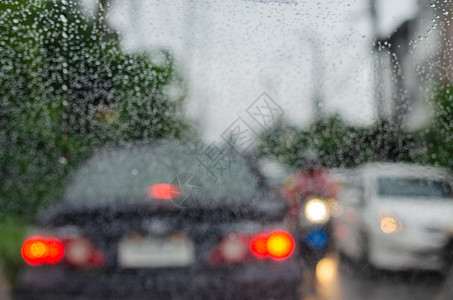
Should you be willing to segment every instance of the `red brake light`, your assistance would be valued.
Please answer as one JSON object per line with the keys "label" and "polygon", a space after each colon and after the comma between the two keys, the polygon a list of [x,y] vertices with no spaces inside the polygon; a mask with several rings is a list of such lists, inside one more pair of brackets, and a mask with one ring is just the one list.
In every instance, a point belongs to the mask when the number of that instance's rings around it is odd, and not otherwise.
{"label": "red brake light", "polygon": [[55,264],[59,262],[63,259],[65,251],[65,247],[61,241],[55,238],[49,238],[47,241],[48,251],[45,263],[50,264]]}
{"label": "red brake light", "polygon": [[54,237],[49,237],[35,236],[29,238],[23,243],[21,251],[22,256],[27,264],[35,266],[46,264],[55,264],[62,261],[70,265],[77,267],[101,267],[105,265],[105,257],[102,252],[98,251],[87,239],[78,236],[69,238],[64,238],[61,240]]}
{"label": "red brake light", "polygon": [[56,264],[62,260],[65,252],[64,244],[59,240],[55,238],[46,238],[39,236],[28,238],[24,243],[21,250],[21,254],[26,262],[31,265],[39,265],[44,263],[51,264]]}
{"label": "red brake light", "polygon": [[267,235],[263,234],[259,234],[253,237],[250,242],[250,250],[255,257],[262,259],[268,257],[278,260],[286,259],[293,253],[295,246],[294,240],[290,234],[284,231],[275,231]]}
{"label": "red brake light", "polygon": [[271,258],[275,260],[283,260],[289,257],[294,252],[295,244],[291,235],[288,232],[277,230],[267,234],[261,233],[252,237],[248,234],[230,234],[223,238],[211,254],[210,253],[209,262],[213,264],[235,264],[242,263],[251,258],[251,254],[258,259],[262,259]]}
{"label": "red brake light", "polygon": [[156,184],[149,187],[148,188],[147,193],[148,197],[152,198],[161,199],[171,199],[177,197],[181,194],[181,190],[179,186],[178,185],[170,184]]}
{"label": "red brake light", "polygon": [[267,240],[267,235],[263,234],[258,234],[253,237],[250,242],[250,250],[255,257],[260,258],[265,258],[267,255],[267,244],[266,246]]}
{"label": "red brake light", "polygon": [[295,246],[294,241],[292,237],[289,233],[282,231],[275,231],[271,233],[267,239],[267,251],[270,256],[275,259],[284,259],[290,256],[294,250]]}

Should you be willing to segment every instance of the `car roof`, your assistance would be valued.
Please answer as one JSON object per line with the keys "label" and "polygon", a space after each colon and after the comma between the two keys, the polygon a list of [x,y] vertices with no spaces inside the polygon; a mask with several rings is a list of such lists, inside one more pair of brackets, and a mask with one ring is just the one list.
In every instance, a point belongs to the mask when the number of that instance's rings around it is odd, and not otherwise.
{"label": "car roof", "polygon": [[219,174],[215,177],[201,167],[199,159],[203,158],[203,149],[193,145],[182,144],[178,142],[159,141],[152,144],[143,143],[135,143],[120,147],[107,147],[101,150],[90,159],[74,174],[72,182],[68,186],[62,200],[69,203],[105,202],[126,201],[130,202],[139,201],[148,201],[146,194],[147,189],[153,185],[173,182],[186,172],[192,178],[194,174],[201,180],[199,190],[203,192],[203,202],[208,201],[212,202],[221,201],[243,202],[252,201],[246,198],[255,198],[258,192],[263,192],[259,185],[259,179],[247,163],[247,159],[232,151],[228,153],[233,157],[230,167],[225,169],[221,178]]}
{"label": "car roof", "polygon": [[451,175],[446,169],[438,167],[421,165],[409,163],[402,163],[382,162],[377,163],[371,163],[365,164],[358,168],[358,171],[366,177],[372,176],[376,176],[413,177],[426,177],[434,179],[445,179],[452,180]]}

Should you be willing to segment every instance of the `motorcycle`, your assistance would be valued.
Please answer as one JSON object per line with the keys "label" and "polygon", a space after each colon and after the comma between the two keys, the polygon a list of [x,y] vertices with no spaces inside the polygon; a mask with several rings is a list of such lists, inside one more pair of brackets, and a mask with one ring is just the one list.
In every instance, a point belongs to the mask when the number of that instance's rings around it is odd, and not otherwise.
{"label": "motorcycle", "polygon": [[298,222],[298,237],[301,253],[306,262],[315,264],[324,257],[332,246],[332,225],[331,218],[336,206],[336,200],[332,198],[328,198],[319,196],[311,196],[301,203],[305,203],[299,211]]}

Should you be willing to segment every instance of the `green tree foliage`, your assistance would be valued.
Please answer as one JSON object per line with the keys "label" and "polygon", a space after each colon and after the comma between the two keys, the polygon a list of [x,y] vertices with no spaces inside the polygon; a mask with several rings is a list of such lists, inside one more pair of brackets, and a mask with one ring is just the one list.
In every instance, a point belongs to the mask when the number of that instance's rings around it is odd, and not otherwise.
{"label": "green tree foliage", "polygon": [[180,138],[188,128],[187,124],[180,120],[178,113],[182,99],[171,99],[166,95],[167,87],[182,89],[182,82],[175,69],[173,58],[169,52],[162,50],[159,54],[159,63],[152,63],[147,54],[135,55],[123,53],[120,46],[120,39],[105,26],[102,13],[94,18],[83,14],[83,9],[76,3],[48,2],[43,19],[44,43],[46,67],[46,77],[54,98],[62,98],[64,133],[97,143],[103,143],[107,141],[121,141],[133,139],[147,139],[172,135]]}
{"label": "green tree foliage", "polygon": [[322,164],[327,167],[353,167],[365,162],[376,161],[417,161],[422,157],[423,141],[418,133],[407,133],[396,130],[387,122],[378,123],[370,127],[357,127],[347,124],[338,114],[327,119],[318,121],[306,129],[300,129],[289,127],[279,123],[262,135],[259,146],[260,155],[273,157],[288,165],[298,168],[303,167],[303,157],[305,153],[313,151],[318,154]]}
{"label": "green tree foliage", "polygon": [[432,90],[432,99],[429,100],[433,104],[434,114],[431,127],[424,131],[424,135],[427,141],[427,152],[426,160],[434,164],[447,167],[453,170],[453,88],[452,84],[436,84]]}
{"label": "green tree foliage", "polygon": [[107,27],[103,12],[105,1],[101,2],[101,9],[92,17],[78,1],[70,0],[4,0],[0,5],[0,166],[0,197],[1,215],[10,213],[31,217],[40,208],[55,202],[61,194],[65,177],[96,148],[107,143],[121,143],[133,140],[152,139],[165,137],[182,138],[192,133],[190,124],[182,117],[181,110],[183,96],[172,98],[168,90],[178,90],[180,95],[184,95],[183,81],[177,72],[174,60],[169,51],[161,50],[153,57],[146,53],[136,54],[125,53],[120,46],[120,37]]}

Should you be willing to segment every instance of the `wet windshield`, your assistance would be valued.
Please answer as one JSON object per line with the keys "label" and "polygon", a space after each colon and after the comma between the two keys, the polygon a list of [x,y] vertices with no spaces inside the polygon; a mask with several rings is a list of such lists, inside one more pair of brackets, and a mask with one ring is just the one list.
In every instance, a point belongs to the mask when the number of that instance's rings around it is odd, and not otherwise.
{"label": "wet windshield", "polygon": [[452,198],[452,190],[450,185],[446,182],[425,179],[413,178],[378,178],[378,196],[387,197],[418,198],[428,199],[432,198]]}
{"label": "wet windshield", "polygon": [[[319,300],[452,299],[453,276],[453,0],[0,0],[0,299],[174,299],[264,299]],[[373,201],[376,197],[395,201]]]}

